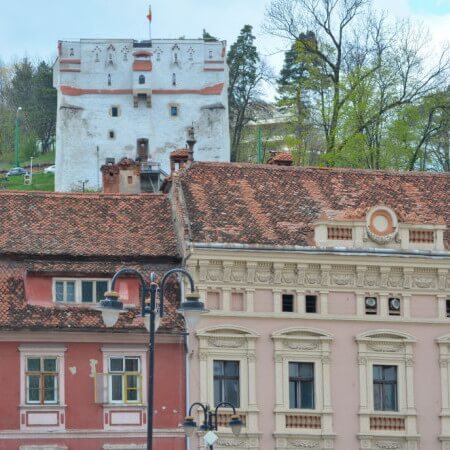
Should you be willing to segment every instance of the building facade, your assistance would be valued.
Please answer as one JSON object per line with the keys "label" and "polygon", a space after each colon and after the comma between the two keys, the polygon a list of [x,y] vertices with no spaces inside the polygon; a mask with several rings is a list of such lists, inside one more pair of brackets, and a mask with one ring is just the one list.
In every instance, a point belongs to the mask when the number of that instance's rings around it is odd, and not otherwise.
{"label": "building facade", "polygon": [[[449,230],[450,178],[448,174],[404,173],[271,166],[266,165],[196,163],[172,177],[171,195],[180,216],[185,244],[185,260],[210,311],[190,338],[190,398],[214,405],[225,400],[235,404],[244,423],[241,435],[235,438],[225,426],[232,411],[222,410],[219,416],[219,438],[215,449],[246,448],[270,450],[304,449],[369,450],[390,449],[415,450],[447,450],[450,446],[449,380],[450,372],[450,279]],[[201,439],[194,439],[192,448],[202,448]],[[273,158],[285,164],[287,158]]]}
{"label": "building facade", "polygon": [[225,41],[208,41],[196,39],[137,41],[130,39],[82,39],[78,41],[60,41],[58,45],[58,57],[54,65],[54,85],[58,92],[56,136],[56,164],[55,191],[69,191],[79,189],[81,181],[87,181],[87,188],[98,190],[101,186],[100,168],[108,157],[117,161],[125,157],[146,162],[150,160],[161,163],[163,170],[168,171],[169,152],[185,146],[187,128],[194,126],[197,138],[196,153],[199,159],[210,161],[230,161],[227,90],[228,76]]}
{"label": "building facade", "polygon": [[[94,310],[97,303],[111,287],[112,276],[120,268],[131,267],[148,277],[152,270],[159,275],[180,264],[169,202],[165,195],[98,195],[2,192],[0,198],[2,208],[0,256],[0,354],[2,361],[0,369],[0,450],[121,450],[146,448],[148,365],[148,333],[139,314],[139,284],[136,278],[120,277],[116,286],[127,312],[121,315],[114,328],[105,328],[99,311]],[[185,438],[179,427],[185,408],[185,362],[184,327],[175,311],[177,307],[176,284],[172,283],[166,292],[166,314],[156,336],[154,427],[154,441],[157,448],[165,450],[181,450],[185,448]]]}

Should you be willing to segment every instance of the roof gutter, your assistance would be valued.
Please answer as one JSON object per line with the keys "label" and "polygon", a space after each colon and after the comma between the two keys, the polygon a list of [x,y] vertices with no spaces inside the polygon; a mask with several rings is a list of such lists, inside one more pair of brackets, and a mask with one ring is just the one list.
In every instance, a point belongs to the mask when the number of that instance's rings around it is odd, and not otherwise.
{"label": "roof gutter", "polygon": [[412,257],[423,257],[435,259],[450,259],[450,252],[446,251],[405,250],[372,248],[364,249],[358,249],[342,247],[312,247],[292,245],[273,245],[251,244],[227,243],[212,243],[198,242],[189,244],[192,249],[212,249],[230,251],[238,250],[248,252],[253,251],[293,252],[305,254],[327,254],[355,256],[369,256]]}

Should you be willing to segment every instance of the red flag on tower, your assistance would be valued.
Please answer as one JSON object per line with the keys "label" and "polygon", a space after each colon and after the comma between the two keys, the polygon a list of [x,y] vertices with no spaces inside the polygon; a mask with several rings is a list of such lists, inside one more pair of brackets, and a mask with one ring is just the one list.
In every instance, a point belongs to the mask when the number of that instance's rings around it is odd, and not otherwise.
{"label": "red flag on tower", "polygon": [[147,17],[150,23],[152,20],[152,16],[151,5],[149,5],[149,9]]}

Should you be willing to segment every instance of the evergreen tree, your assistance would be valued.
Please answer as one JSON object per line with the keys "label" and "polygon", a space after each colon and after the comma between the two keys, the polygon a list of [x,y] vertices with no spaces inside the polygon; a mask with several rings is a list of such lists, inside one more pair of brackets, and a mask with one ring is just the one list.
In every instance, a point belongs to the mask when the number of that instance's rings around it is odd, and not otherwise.
{"label": "evergreen tree", "polygon": [[235,43],[233,43],[227,57],[227,61],[229,68],[229,86],[228,93],[229,105],[231,144],[231,158],[233,162],[239,159],[239,148],[241,140],[243,128],[252,119],[252,106],[258,103],[260,95],[260,86],[262,81],[267,77],[268,73],[267,66],[261,61],[254,42],[256,37],[252,34],[252,26],[246,24],[242,29]]}

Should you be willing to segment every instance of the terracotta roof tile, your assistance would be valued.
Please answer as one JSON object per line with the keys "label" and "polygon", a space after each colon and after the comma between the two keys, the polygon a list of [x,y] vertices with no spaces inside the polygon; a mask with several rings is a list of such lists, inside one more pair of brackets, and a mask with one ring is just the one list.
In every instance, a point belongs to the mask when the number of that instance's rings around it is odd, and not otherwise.
{"label": "terracotta roof tile", "polygon": [[[66,271],[71,274],[78,270],[91,268],[92,262],[84,263],[78,262],[73,265],[67,262],[52,262],[46,261],[18,262],[14,263],[4,261],[0,263],[0,329],[4,330],[25,329],[55,329],[68,330],[105,329],[100,313],[89,307],[60,305],[54,306],[42,306],[27,304],[25,296],[24,280],[27,271],[49,272]],[[183,331],[184,323],[180,315],[176,312],[179,302],[175,280],[169,280],[165,292],[165,315],[160,327],[160,331]],[[143,321],[139,315],[140,310],[136,308],[120,316],[119,320],[114,329],[131,330],[144,330]],[[160,276],[163,272],[158,269],[168,270],[166,268],[143,264],[134,266],[126,265],[149,273],[154,269]],[[116,266],[108,267],[114,271],[123,266],[116,262]]]}
{"label": "terracotta roof tile", "polygon": [[[181,171],[179,175],[185,201],[185,208],[189,217],[189,238],[196,242],[209,242],[278,245],[311,245],[314,222],[321,218],[336,219],[364,219],[368,210],[374,206],[381,205],[391,207],[402,222],[431,224],[450,223],[450,174],[399,172],[291,167],[272,165],[264,165],[194,162],[189,169]],[[447,228],[445,239],[450,244],[450,234]]]}
{"label": "terracotta roof tile", "polygon": [[185,148],[181,148],[173,151],[170,153],[170,157],[188,157],[189,155],[189,149]]}
{"label": "terracotta roof tile", "polygon": [[163,194],[119,195],[28,192],[0,192],[0,254],[46,255],[68,255],[72,257],[93,256],[129,258],[162,257],[178,257],[178,253],[170,203],[167,197]]}

